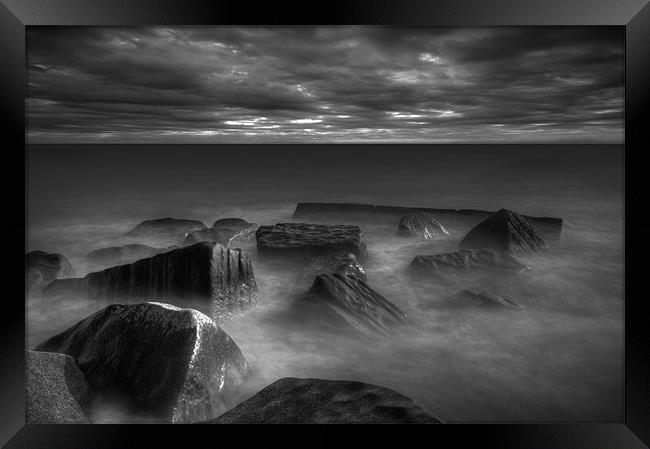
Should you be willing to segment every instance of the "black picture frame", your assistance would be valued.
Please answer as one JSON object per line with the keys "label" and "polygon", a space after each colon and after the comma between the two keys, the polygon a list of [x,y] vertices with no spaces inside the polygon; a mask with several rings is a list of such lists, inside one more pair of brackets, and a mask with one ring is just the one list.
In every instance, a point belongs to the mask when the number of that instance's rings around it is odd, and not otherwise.
{"label": "black picture frame", "polygon": [[[644,286],[644,274],[649,246],[647,235],[650,223],[643,200],[644,169],[643,152],[647,151],[648,127],[646,123],[650,86],[650,7],[647,0],[492,0],[463,0],[449,1],[403,0],[330,1],[317,3],[269,2],[253,5],[246,1],[96,0],[3,0],[0,4],[0,80],[2,121],[2,186],[5,197],[1,227],[7,254],[4,270],[6,288],[2,304],[4,322],[0,329],[0,444],[7,448],[52,449],[106,447],[151,447],[188,447],[195,438],[204,437],[214,445],[224,437],[237,438],[239,446],[253,445],[258,432],[242,432],[241,428],[213,430],[213,426],[114,425],[24,425],[24,305],[19,298],[24,296],[19,260],[25,255],[18,236],[25,232],[25,197],[19,198],[20,166],[25,166],[23,185],[27,175],[25,144],[25,25],[70,25],[309,24],[442,25],[467,26],[512,25],[625,25],[626,39],[625,139],[625,374],[625,418],[621,423],[499,424],[417,426],[417,434],[438,447],[457,446],[516,448],[591,448],[598,449],[641,448],[650,443],[650,341],[644,305]],[[361,432],[403,441],[404,429],[373,426],[370,431],[362,426]],[[284,444],[293,431],[267,427],[263,433],[279,444]],[[320,426],[308,428],[309,439],[325,441],[331,434]]]}

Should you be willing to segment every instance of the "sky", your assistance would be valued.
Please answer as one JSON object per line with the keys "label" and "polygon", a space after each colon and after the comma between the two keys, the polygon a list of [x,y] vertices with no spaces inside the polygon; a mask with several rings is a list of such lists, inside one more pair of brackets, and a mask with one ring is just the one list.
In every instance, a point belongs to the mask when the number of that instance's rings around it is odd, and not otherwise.
{"label": "sky", "polygon": [[497,27],[485,28],[341,26],[313,27],[27,27],[27,143],[530,143],[624,143],[624,36],[623,27]]}

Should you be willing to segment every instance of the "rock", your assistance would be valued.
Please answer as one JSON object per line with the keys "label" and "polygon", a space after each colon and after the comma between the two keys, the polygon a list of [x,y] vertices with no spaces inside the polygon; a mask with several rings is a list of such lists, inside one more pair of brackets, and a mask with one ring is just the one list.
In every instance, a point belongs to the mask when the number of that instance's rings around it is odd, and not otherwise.
{"label": "rock", "polygon": [[180,248],[129,264],[110,268],[102,271],[90,273],[83,279],[52,282],[44,292],[50,294],[61,294],[68,288],[74,292],[84,294],[91,298],[118,300],[155,300],[159,298],[207,302],[210,304],[212,317],[216,319],[228,313],[245,309],[258,302],[259,296],[250,257],[240,249],[228,249],[218,243],[210,242],[204,242]]}
{"label": "rock", "polygon": [[318,317],[333,321],[344,322],[366,334],[371,334],[376,332],[385,333],[391,326],[403,323],[406,319],[406,315],[396,306],[371,288],[362,280],[357,277],[338,274],[320,275],[316,277],[311,288],[305,296],[299,299],[296,305],[304,311],[309,312]]}
{"label": "rock", "polygon": [[219,417],[208,422],[214,424],[247,423],[285,424],[294,423],[345,423],[441,423],[440,419],[415,401],[392,390],[370,384],[351,381],[312,379],[283,378],[266,387],[250,398]]}
{"label": "rock", "polygon": [[200,242],[215,242],[227,246],[231,236],[222,230],[209,228],[188,233],[184,240],[183,245],[192,244]]}
{"label": "rock", "polygon": [[459,244],[459,248],[464,249],[489,248],[498,250],[509,251],[532,251],[546,249],[546,244],[535,232],[528,222],[521,216],[515,212],[506,209],[502,209],[480,223],[475,227],[463,238]]}
{"label": "rock", "polygon": [[257,225],[238,218],[226,218],[215,221],[213,228],[190,232],[186,237],[184,243],[189,244],[204,241],[211,241],[220,243],[225,246],[230,247],[238,247],[247,242],[252,241],[255,237],[255,233]]}
{"label": "rock", "polygon": [[418,213],[404,216],[400,221],[398,226],[397,235],[406,236],[415,236],[425,240],[441,237],[449,234],[442,224],[435,220],[431,214],[425,213]]}
{"label": "rock", "polygon": [[312,258],[330,252],[347,251],[355,254],[362,262],[368,254],[361,230],[358,226],[350,225],[325,225],[301,223],[280,223],[272,226],[260,226],[256,233],[258,253],[262,256],[285,256],[301,258]]}
{"label": "rock", "polygon": [[101,248],[93,251],[87,254],[86,258],[90,263],[110,266],[115,265],[130,263],[143,258],[147,258],[168,250],[167,248],[157,248],[141,244],[128,244],[121,246]]}
{"label": "rock", "polygon": [[37,289],[56,279],[61,279],[76,276],[75,272],[69,261],[64,255],[57,253],[49,253],[42,251],[33,251],[25,254],[25,279],[27,290]]}
{"label": "rock", "polygon": [[303,292],[307,291],[317,276],[327,274],[338,274],[355,276],[367,283],[367,277],[364,269],[354,254],[347,251],[341,251],[339,252],[329,253],[313,258],[299,276],[294,287],[294,291]]}
{"label": "rock", "polygon": [[47,352],[25,351],[26,376],[25,383],[26,390],[25,419],[27,424],[80,423],[89,423],[84,410],[91,400],[91,393],[84,377],[73,357],[65,354]]}
{"label": "rock", "polygon": [[243,219],[237,218],[223,218],[215,221],[212,228],[221,229],[230,229],[236,231],[240,231],[248,228],[254,225],[254,223],[250,223]]}
{"label": "rock", "polygon": [[207,316],[193,309],[182,309],[168,304],[154,303],[140,303],[131,305],[119,304],[111,305],[84,319],[75,325],[37,346],[37,350],[69,354],[77,360],[80,368],[94,392],[104,398],[120,401],[130,413],[146,416],[165,422],[184,423],[210,419],[229,407],[229,397],[242,382],[248,369],[247,361],[234,341]]}
{"label": "rock", "polygon": [[510,254],[504,251],[488,249],[465,249],[449,253],[444,253],[433,255],[420,255],[416,256],[407,268],[406,272],[410,274],[419,275],[429,275],[438,273],[445,270],[452,270],[456,271],[460,269],[467,270],[500,270],[518,273],[531,269],[520,262]]}
{"label": "rock", "polygon": [[134,238],[173,240],[177,242],[182,242],[187,233],[197,230],[205,229],[208,227],[201,221],[186,219],[162,218],[143,221],[125,235]]}
{"label": "rock", "polygon": [[521,309],[521,306],[511,299],[498,295],[487,293],[479,293],[469,290],[464,290],[452,296],[445,299],[444,304],[451,307],[465,307],[470,306],[493,307],[504,307],[516,309]]}

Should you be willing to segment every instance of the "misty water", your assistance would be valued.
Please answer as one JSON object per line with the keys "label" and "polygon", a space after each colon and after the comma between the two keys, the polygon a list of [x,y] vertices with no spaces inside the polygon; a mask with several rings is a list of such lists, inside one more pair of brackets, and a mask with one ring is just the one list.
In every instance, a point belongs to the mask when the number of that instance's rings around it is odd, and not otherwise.
{"label": "misty water", "polygon": [[[403,272],[415,255],[453,251],[469,228],[464,222],[443,222],[452,235],[424,242],[395,236],[396,222],[360,222],[370,254],[365,266],[369,285],[407,313],[409,322],[386,337],[364,338],[293,323],[288,310],[295,296],[293,285],[300,272],[287,270],[272,261],[258,260],[254,242],[243,247],[251,255],[262,302],[258,306],[222,324],[251,364],[251,374],[235,402],[245,399],[277,379],[288,376],[356,380],[385,386],[415,399],[447,421],[620,421],[623,415],[623,147],[619,145],[334,145],[250,146],[246,145],[196,146],[39,146],[28,146],[27,249],[64,253],[80,276],[92,269],[83,258],[90,250],[129,242],[122,235],[144,219],[168,217],[200,219],[210,226],[217,218],[238,217],[262,225],[290,221],[298,201],[326,201],[443,208],[513,209],[523,214],[560,217],[565,220],[560,241],[549,241],[548,252],[516,255],[533,270],[522,275],[499,278],[479,278],[463,274],[442,283],[413,281]],[[31,297],[26,299],[27,347],[32,347],[105,306],[105,302]],[[507,296],[523,306],[523,310],[439,307],[442,299],[466,288]],[[98,414],[94,418],[100,422],[130,418]],[[145,242],[164,246],[170,242]]]}

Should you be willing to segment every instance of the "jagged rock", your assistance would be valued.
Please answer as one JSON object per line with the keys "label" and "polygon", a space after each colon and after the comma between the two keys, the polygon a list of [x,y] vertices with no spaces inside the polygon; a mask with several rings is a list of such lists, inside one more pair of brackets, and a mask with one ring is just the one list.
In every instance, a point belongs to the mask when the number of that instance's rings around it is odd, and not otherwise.
{"label": "jagged rock", "polygon": [[34,351],[25,351],[25,386],[26,390],[25,419],[28,424],[88,423],[89,421],[84,411],[91,399],[91,393],[84,377],[73,357],[65,354]]}
{"label": "jagged rock", "polygon": [[516,309],[521,309],[521,306],[511,299],[498,295],[487,293],[479,293],[469,290],[462,290],[456,294],[445,299],[444,305],[452,307],[465,307],[470,306],[493,307],[504,307]]}
{"label": "jagged rock", "polygon": [[406,270],[408,274],[423,275],[428,275],[435,274],[444,270],[457,270],[461,269],[482,270],[502,270],[517,273],[528,270],[530,268],[520,262],[510,254],[504,251],[488,249],[466,249],[448,253],[444,253],[433,255],[420,255],[416,256]]}
{"label": "jagged rock", "polygon": [[200,242],[216,242],[221,244],[227,246],[230,239],[230,235],[224,231],[217,229],[210,228],[189,232],[184,240],[183,244],[192,244]]}
{"label": "jagged rock", "polygon": [[196,220],[168,218],[162,218],[143,221],[125,235],[129,237],[137,238],[173,240],[178,242],[182,242],[187,233],[197,230],[206,229],[207,227],[203,222]]}
{"label": "jagged rock", "polygon": [[184,242],[185,244],[206,241],[211,241],[220,243],[225,246],[234,248],[239,246],[254,239],[257,225],[238,218],[225,218],[216,221],[212,228],[192,232],[187,235]]}
{"label": "jagged rock", "polygon": [[223,218],[215,221],[212,228],[224,229],[228,229],[236,231],[240,231],[250,227],[254,225],[254,223],[247,222],[246,220],[238,218]]}
{"label": "jagged rock", "polygon": [[43,291],[49,294],[60,294],[69,289],[73,292],[79,294],[79,290],[88,297],[117,300],[154,300],[161,298],[196,300],[209,303],[212,311],[212,317],[216,319],[230,312],[242,310],[258,302],[259,296],[250,257],[240,249],[228,249],[218,243],[210,242],[204,242],[180,248],[129,264],[110,268],[99,272],[90,273],[82,279],[55,281]]}
{"label": "jagged rock", "polygon": [[86,260],[91,263],[111,266],[121,264],[131,263],[137,260],[150,257],[162,252],[168,251],[168,248],[157,248],[141,244],[129,244],[121,246],[101,248],[91,252],[86,255]]}
{"label": "jagged rock", "polygon": [[42,251],[33,251],[25,254],[25,276],[26,288],[30,290],[39,288],[56,279],[61,279],[76,276],[75,272],[67,258],[61,254],[57,253],[49,253]]}
{"label": "jagged rock", "polygon": [[439,418],[415,401],[392,390],[366,383],[347,381],[315,379],[282,378],[261,390],[255,395],[219,417],[208,422],[213,424],[248,423],[273,423],[277,424],[300,423],[351,423],[425,423],[436,424],[441,422]]}
{"label": "jagged rock", "polygon": [[505,209],[501,209],[493,215],[488,218],[477,225],[467,234],[459,244],[459,248],[465,249],[488,248],[506,251],[533,251],[547,248],[546,244],[535,232],[526,219],[515,212]]}
{"label": "jagged rock", "polygon": [[352,225],[325,225],[301,223],[280,223],[272,226],[260,226],[256,233],[258,251],[260,255],[283,256],[310,258],[330,252],[347,251],[355,254],[362,262],[367,255],[367,250],[360,227]]}
{"label": "jagged rock", "polygon": [[431,214],[425,213],[418,213],[404,216],[400,220],[397,231],[397,235],[406,236],[415,236],[425,240],[441,237],[449,234],[449,233],[442,224],[435,220]]}
{"label": "jagged rock", "polygon": [[168,304],[154,303],[116,304],[108,306],[37,346],[36,350],[64,353],[74,357],[94,392],[102,397],[120,401],[130,413],[147,416],[166,422],[192,422],[212,418],[230,406],[229,397],[243,381],[248,368],[247,362],[235,342],[207,316],[193,309],[182,309]]}
{"label": "jagged rock", "polygon": [[294,291],[303,292],[307,291],[312,284],[315,278],[319,275],[339,273],[338,274],[355,276],[367,283],[367,277],[364,269],[354,254],[347,251],[341,251],[339,252],[329,253],[313,258],[299,276],[294,287]]}
{"label": "jagged rock", "polygon": [[376,332],[385,333],[391,326],[402,323],[406,320],[406,315],[396,306],[371,288],[362,280],[355,276],[333,274],[316,276],[310,291],[295,304],[303,311],[309,312],[320,318],[325,317],[326,320],[345,322],[364,333],[369,334]]}

